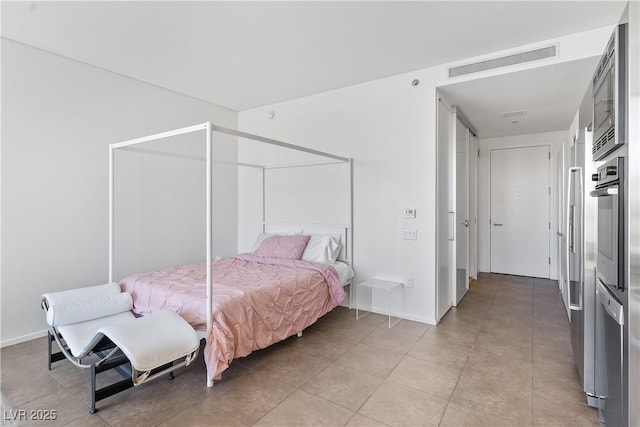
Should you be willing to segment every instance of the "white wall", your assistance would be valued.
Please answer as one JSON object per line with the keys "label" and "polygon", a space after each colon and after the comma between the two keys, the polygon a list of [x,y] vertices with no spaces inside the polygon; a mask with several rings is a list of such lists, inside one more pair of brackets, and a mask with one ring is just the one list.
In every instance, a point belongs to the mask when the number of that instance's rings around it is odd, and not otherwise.
{"label": "white wall", "polygon": [[[265,194],[264,208],[268,231],[275,231],[276,224],[278,230],[287,230],[291,232],[310,232],[310,224],[336,225],[336,227],[326,227],[323,231],[340,234],[344,231],[344,227],[350,223],[349,200],[349,164],[333,159],[262,143],[251,143],[241,139],[238,149],[238,159],[241,164],[259,165],[277,167],[264,170],[264,187],[262,169],[247,167],[238,168],[238,192],[246,196],[239,199],[239,223],[245,225],[239,229],[238,240],[238,252],[246,252],[251,249],[258,233],[262,233],[263,189]],[[285,167],[305,165],[305,167]]]}
{"label": "white wall", "polygon": [[[435,87],[429,85],[411,86],[411,79],[434,80],[433,69],[372,82],[272,106],[239,113],[239,123],[242,130],[353,158],[354,188],[354,265],[359,282],[372,277],[401,280],[411,277],[415,278],[415,288],[405,290],[405,316],[432,323],[435,315],[432,302],[434,287],[435,212],[432,207],[435,196],[435,169],[433,164],[435,127],[430,117],[435,116]],[[403,241],[402,228],[418,229],[418,241]],[[403,208],[417,208],[416,219],[402,219]],[[243,235],[243,228],[256,226],[240,221],[238,234]],[[275,111],[275,118],[269,121],[267,113],[270,109]]]}
{"label": "white wall", "polygon": [[[447,67],[454,64],[444,65],[378,80],[291,101],[240,112],[239,125],[242,130],[354,158],[354,266],[358,275],[357,282],[373,277],[401,280],[414,277],[414,288],[405,289],[404,317],[435,325],[436,190],[435,130],[436,88],[446,84],[505,73],[505,70],[495,70],[453,79],[447,78]],[[559,56],[551,60],[525,64],[509,68],[509,72],[599,55],[612,29],[607,27],[488,55],[506,54],[557,42]],[[245,231],[255,229],[254,219],[244,215],[239,221],[239,236],[244,240],[254,233]],[[403,241],[401,231],[405,228],[418,229],[418,241]],[[402,219],[403,208],[417,208],[417,219]],[[275,119],[268,119],[268,111],[275,111]],[[413,78],[421,82],[416,88],[411,85]],[[463,63],[487,58],[466,58]],[[249,196],[240,192],[240,203]]]}
{"label": "white wall", "polygon": [[[47,327],[40,306],[41,293],[103,283],[107,280],[107,226],[108,144],[144,135],[211,120],[223,126],[237,127],[237,113],[220,107],[7,40],[2,38],[2,285],[2,318],[1,341],[4,345],[35,337]],[[199,172],[178,179],[179,173],[195,167],[183,160],[166,161],[164,157],[142,159],[138,153],[126,153],[132,156],[119,163],[122,172],[127,165],[144,172],[135,188],[118,187],[131,200],[140,199],[150,209],[133,212],[130,224],[117,223],[116,236],[135,244],[145,237],[158,236],[158,242],[133,252],[142,265],[152,262],[168,262],[170,254],[179,254],[178,262],[204,260],[204,236],[199,232],[201,225],[188,224],[177,233],[172,227],[185,220],[175,196],[181,193],[184,204],[194,195],[188,186]],[[226,225],[217,229],[218,255],[229,255],[236,252],[236,175],[234,169],[219,180],[226,181],[225,200],[218,204],[217,223]],[[162,164],[172,166],[171,176],[149,168]]]}
{"label": "white wall", "polygon": [[563,142],[567,139],[568,131],[544,133],[495,138],[478,138],[478,144],[480,155],[478,162],[478,265],[480,272],[490,272],[490,227],[489,223],[490,217],[490,179],[489,158],[491,149],[521,147],[545,145],[549,146],[551,154],[549,183],[552,192],[550,198],[551,210],[550,214],[551,226],[550,238],[551,278],[556,279],[557,246],[555,238],[555,230],[557,230],[557,189],[556,156]]}

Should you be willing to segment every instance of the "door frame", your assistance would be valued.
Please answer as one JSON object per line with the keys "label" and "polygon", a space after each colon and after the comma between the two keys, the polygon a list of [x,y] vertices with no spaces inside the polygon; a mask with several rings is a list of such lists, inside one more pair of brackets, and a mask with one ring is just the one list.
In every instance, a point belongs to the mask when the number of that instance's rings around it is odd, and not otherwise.
{"label": "door frame", "polygon": [[[492,199],[492,183],[491,178],[492,164],[492,160],[491,152],[496,150],[515,149],[541,147],[546,147],[548,151],[548,170],[547,175],[549,190],[548,212],[547,217],[550,225],[553,207],[551,198],[553,192],[552,188],[554,181],[552,176],[553,170],[551,163],[552,158],[551,151],[552,144],[534,144],[530,145],[524,144],[518,144],[495,148],[489,148],[488,153],[488,194],[489,202],[488,206],[489,220],[489,269],[492,273],[492,253],[491,249],[492,245],[492,230],[491,223],[493,218],[491,201]],[[548,242],[547,247],[549,260],[553,251],[552,252],[551,225],[548,230]],[[552,278],[551,271],[551,262],[549,261],[548,272],[548,278]]]}
{"label": "door frame", "polygon": [[[452,159],[451,163],[453,167],[452,175],[454,176],[453,181],[451,198],[454,215],[454,226],[456,230],[458,226],[463,219],[468,219],[469,224],[465,229],[466,246],[465,281],[465,289],[463,294],[459,294],[457,270],[458,270],[457,259],[458,243],[459,237],[457,231],[455,232],[452,247],[452,259],[454,260],[455,272],[451,285],[452,306],[456,307],[469,290],[469,284],[471,253],[471,197],[470,180],[471,138],[472,132],[466,123],[464,118],[461,119],[461,114],[457,107],[452,107],[452,113],[453,133],[451,136],[451,151]],[[460,213],[457,205],[458,197],[458,156],[457,145],[458,121],[464,127],[467,139],[466,144],[466,161],[464,165],[465,169],[466,185],[466,195],[467,209],[465,218]]]}
{"label": "door frame", "polygon": [[557,193],[556,198],[557,207],[556,218],[557,223],[555,236],[556,256],[556,272],[558,287],[569,316],[568,302],[566,299],[566,285],[564,275],[566,271],[562,264],[567,262],[564,256],[565,238],[566,234],[564,217],[565,218],[565,209],[566,199],[565,194],[566,190],[565,185],[565,173],[566,167],[565,163],[566,151],[565,143],[563,142],[558,150],[556,157],[556,173],[557,177],[556,188]]}
{"label": "door frame", "polygon": [[478,277],[478,224],[477,220],[478,214],[478,161],[479,155],[478,136],[471,134],[469,144],[469,172],[468,176],[469,180],[469,214],[470,218],[469,237],[469,275],[476,281]]}

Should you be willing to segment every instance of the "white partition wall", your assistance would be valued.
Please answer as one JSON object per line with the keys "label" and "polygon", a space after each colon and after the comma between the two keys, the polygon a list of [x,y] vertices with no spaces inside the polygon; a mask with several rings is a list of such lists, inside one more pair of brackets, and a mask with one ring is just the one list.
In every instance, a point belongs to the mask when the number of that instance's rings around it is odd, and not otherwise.
{"label": "white partition wall", "polygon": [[436,231],[437,253],[436,291],[437,299],[437,322],[441,319],[452,306],[453,292],[455,285],[455,273],[456,269],[455,260],[455,202],[454,198],[455,192],[455,155],[455,145],[452,140],[455,130],[455,114],[443,100],[439,99],[437,109],[437,173],[436,186],[437,202]]}

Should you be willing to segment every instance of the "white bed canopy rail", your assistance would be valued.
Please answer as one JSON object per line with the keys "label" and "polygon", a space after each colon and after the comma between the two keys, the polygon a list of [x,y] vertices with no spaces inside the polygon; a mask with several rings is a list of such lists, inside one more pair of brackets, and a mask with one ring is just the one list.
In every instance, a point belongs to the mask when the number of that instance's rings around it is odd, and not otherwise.
{"label": "white bed canopy rail", "polygon": [[[206,162],[205,204],[206,230],[206,293],[207,315],[207,338],[212,328],[212,309],[213,295],[212,262],[214,251],[213,233],[214,203],[213,179],[215,163],[233,164],[240,167],[258,168],[262,170],[262,231],[265,232],[269,224],[285,224],[294,225],[294,222],[270,222],[266,220],[265,185],[267,170],[341,164],[346,164],[348,168],[348,182],[346,182],[348,197],[348,221],[343,224],[313,223],[314,226],[325,226],[329,228],[341,228],[345,239],[342,260],[353,264],[353,163],[352,159],[236,130],[215,125],[210,122],[203,123],[125,141],[109,145],[109,229],[108,282],[114,282],[114,162],[114,152],[119,149],[180,158],[195,158],[189,156],[145,149],[134,148],[134,146],[178,136],[203,131],[205,135],[205,159],[197,158]],[[215,161],[213,147],[215,132],[315,156],[319,160],[304,162],[263,164],[243,162]],[[354,290],[351,286],[349,306],[352,305]],[[207,377],[207,387],[213,386],[213,381]],[[311,224],[309,222],[301,221],[295,225]]]}

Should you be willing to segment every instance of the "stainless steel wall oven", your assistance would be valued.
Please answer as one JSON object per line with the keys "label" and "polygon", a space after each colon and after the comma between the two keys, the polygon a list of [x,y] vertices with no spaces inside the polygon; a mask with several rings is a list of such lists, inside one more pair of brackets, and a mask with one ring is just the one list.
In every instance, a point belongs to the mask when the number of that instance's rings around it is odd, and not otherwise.
{"label": "stainless steel wall oven", "polygon": [[597,182],[595,190],[590,193],[592,197],[597,197],[598,210],[596,303],[595,316],[595,385],[596,393],[600,400],[599,406],[602,418],[607,425],[622,426],[627,425],[628,413],[627,399],[628,393],[628,343],[627,334],[628,314],[626,305],[627,297],[625,290],[625,220],[624,216],[625,208],[624,191],[625,157],[614,157],[598,168],[598,173],[592,177]]}
{"label": "stainless steel wall oven", "polygon": [[615,157],[598,168],[598,173],[593,176],[593,180],[597,182],[596,187],[590,194],[598,199],[597,268],[599,279],[615,293],[623,292],[625,288],[624,277],[624,191],[622,191],[624,182],[624,157]]}

